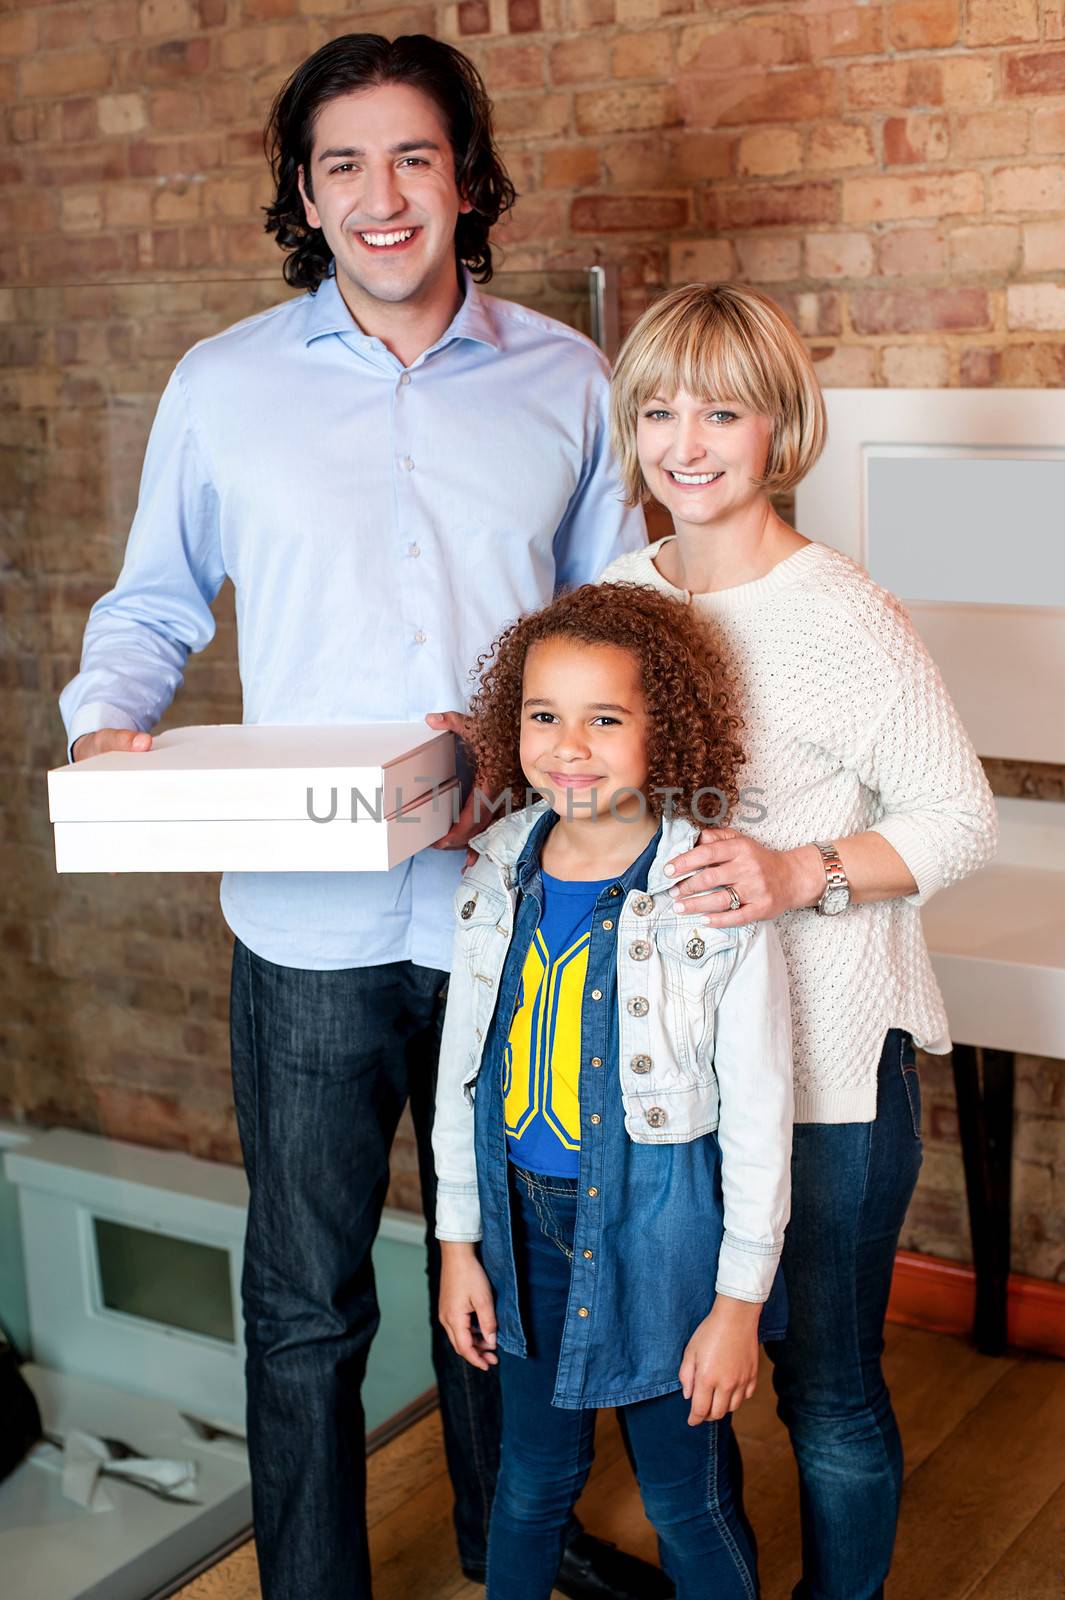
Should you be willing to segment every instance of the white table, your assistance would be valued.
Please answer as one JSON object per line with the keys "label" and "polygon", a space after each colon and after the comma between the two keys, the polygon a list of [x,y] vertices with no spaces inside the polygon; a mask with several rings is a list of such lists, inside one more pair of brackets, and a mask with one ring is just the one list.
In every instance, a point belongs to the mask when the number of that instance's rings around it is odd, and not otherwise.
{"label": "white table", "polygon": [[1065,804],[1004,798],[998,802],[1002,834],[995,864],[936,895],[922,913],[924,929],[945,1002],[954,1046],[953,1064],[976,1275],[975,1341],[984,1352],[997,1355],[1005,1347],[1007,1294],[1010,1259],[1010,1192],[1015,1052],[1065,1059]]}

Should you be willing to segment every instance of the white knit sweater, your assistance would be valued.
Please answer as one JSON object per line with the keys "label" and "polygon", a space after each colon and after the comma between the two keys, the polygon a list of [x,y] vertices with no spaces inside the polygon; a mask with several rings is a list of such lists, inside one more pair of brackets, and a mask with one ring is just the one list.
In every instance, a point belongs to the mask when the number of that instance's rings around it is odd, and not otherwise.
{"label": "white knit sweater", "polygon": [[737,678],[746,762],[739,775],[740,788],[761,788],[766,819],[752,823],[740,809],[730,823],[773,849],[786,849],[875,830],[899,852],[919,888],[912,897],[857,905],[830,919],[806,909],[784,913],[777,922],[791,983],[795,1062],[796,1121],[831,1123],[870,1121],[876,1117],[878,1062],[885,1033],[891,1026],[908,1030],[924,1050],[939,1054],[950,1050],[947,1019],[923,937],[918,907],[937,891],[990,861],[996,844],[996,810],[983,770],[928,653],[899,602],[847,557],[816,541],[805,546],[760,579],[722,591],[691,596],[663,579],[652,562],[665,540],[612,562],[599,581],[640,582],[695,605],[711,624]]}

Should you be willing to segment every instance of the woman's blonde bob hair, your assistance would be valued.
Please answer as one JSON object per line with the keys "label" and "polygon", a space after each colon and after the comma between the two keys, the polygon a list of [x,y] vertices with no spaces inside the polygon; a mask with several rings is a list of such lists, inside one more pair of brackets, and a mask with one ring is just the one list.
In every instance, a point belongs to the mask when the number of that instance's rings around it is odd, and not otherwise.
{"label": "woman's blonde bob hair", "polygon": [[772,420],[773,430],[761,486],[767,491],[790,490],[808,473],[822,451],[827,431],[823,396],[806,348],[790,321],[772,300],[755,289],[732,283],[686,285],[666,293],[645,312],[625,340],[615,366],[611,390],[610,425],[612,444],[621,470],[628,504],[635,505],[650,497],[636,456],[637,419],[641,407],[656,394],[667,400],[681,390],[699,399],[731,400]]}

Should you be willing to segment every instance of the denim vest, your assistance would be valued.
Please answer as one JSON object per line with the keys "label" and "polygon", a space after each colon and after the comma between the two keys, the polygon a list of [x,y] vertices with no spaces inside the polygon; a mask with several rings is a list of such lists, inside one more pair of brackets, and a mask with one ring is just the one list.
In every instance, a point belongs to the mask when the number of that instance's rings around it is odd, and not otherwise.
{"label": "denim vest", "polygon": [[[580,1408],[628,1404],[679,1388],[678,1371],[687,1340],[712,1307],[724,1221],[720,1143],[714,1131],[672,1143],[637,1142],[626,1129],[626,1108],[618,1091],[619,1053],[617,946],[621,908],[630,892],[645,890],[659,843],[657,837],[627,871],[599,894],[594,913],[582,1009],[580,1098],[581,1142],[577,1216],[569,1299],[553,1402],[561,1407]],[[513,933],[502,969],[494,1015],[484,1043],[474,1105],[474,1141],[483,1236],[482,1259],[495,1290],[499,1347],[519,1357],[526,1354],[512,1241],[503,1094],[503,1059],[525,960],[543,909],[540,852],[555,815],[546,811],[532,827],[512,874],[517,894]],[[781,1338],[787,1319],[782,1275],[778,1272],[760,1321],[760,1338]]]}

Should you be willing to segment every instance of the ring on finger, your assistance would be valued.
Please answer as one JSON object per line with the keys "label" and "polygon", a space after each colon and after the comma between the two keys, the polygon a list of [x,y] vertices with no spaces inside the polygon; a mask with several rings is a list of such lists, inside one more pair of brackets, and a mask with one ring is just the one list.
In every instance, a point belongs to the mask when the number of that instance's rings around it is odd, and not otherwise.
{"label": "ring on finger", "polygon": [[729,896],[729,905],[728,910],[731,912],[737,912],[742,906],[741,898],[734,887],[730,885],[721,885],[721,887]]}

